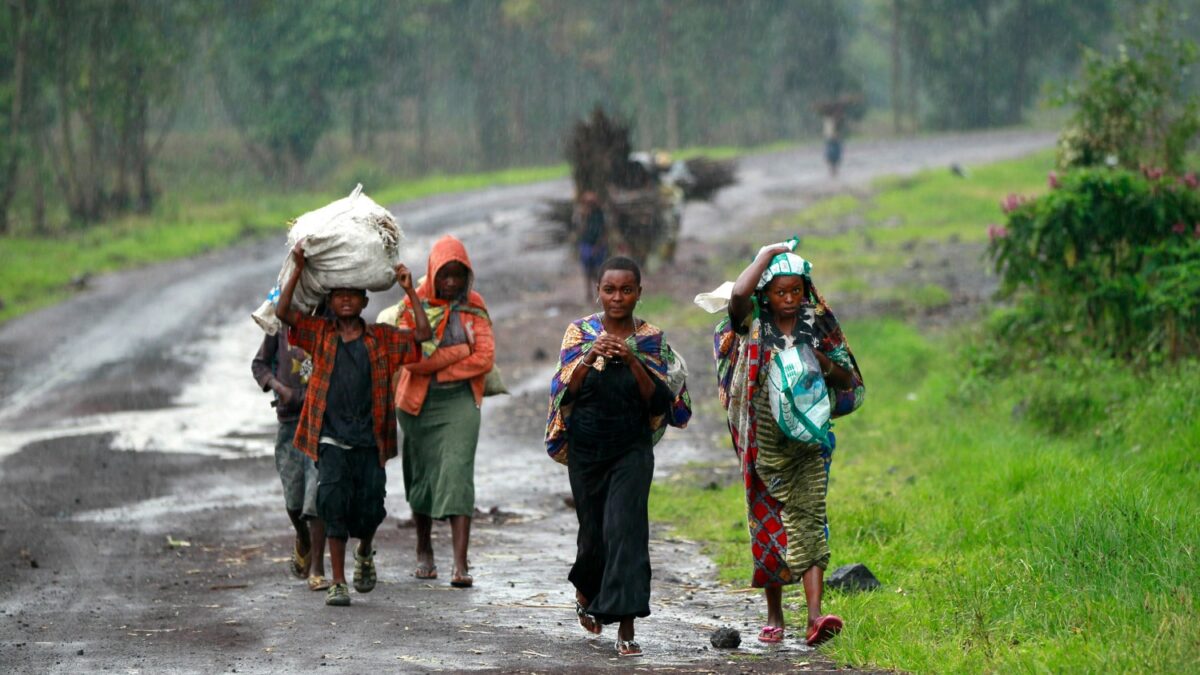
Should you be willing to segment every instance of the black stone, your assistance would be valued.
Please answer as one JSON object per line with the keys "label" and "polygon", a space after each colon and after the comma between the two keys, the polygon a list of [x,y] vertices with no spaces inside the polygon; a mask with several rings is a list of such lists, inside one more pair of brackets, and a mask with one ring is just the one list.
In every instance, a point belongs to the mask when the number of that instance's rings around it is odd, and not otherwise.
{"label": "black stone", "polygon": [[713,646],[717,648],[728,649],[735,649],[739,647],[741,640],[739,631],[730,627],[723,627],[718,629],[711,634],[710,641]]}
{"label": "black stone", "polygon": [[878,580],[863,563],[855,563],[842,566],[835,570],[825,581],[827,587],[849,592],[855,591],[874,590],[882,586]]}

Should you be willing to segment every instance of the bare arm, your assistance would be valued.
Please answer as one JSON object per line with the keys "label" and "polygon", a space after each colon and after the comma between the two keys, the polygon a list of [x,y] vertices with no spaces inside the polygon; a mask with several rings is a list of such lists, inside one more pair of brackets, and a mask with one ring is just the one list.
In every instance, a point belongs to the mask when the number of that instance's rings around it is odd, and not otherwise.
{"label": "bare arm", "polygon": [[291,326],[295,326],[300,317],[300,313],[291,307],[294,290],[306,262],[303,247],[303,238],[295,244],[292,250],[292,254],[295,267],[291,276],[283,286],[275,311],[276,316],[285,323]]}
{"label": "bare arm", "polygon": [[588,372],[594,364],[599,353],[594,346],[588,353],[583,356],[581,362],[572,373],[571,379],[568,384],[568,393],[573,396],[577,394]]}
{"label": "bare arm", "polygon": [[416,293],[413,283],[411,273],[404,264],[400,263],[394,269],[397,282],[405,292],[409,305],[412,309],[414,318],[413,338],[419,343],[430,339],[433,333],[423,306]]}
{"label": "bare arm", "polygon": [[728,310],[733,326],[740,326],[753,310],[753,297],[757,283],[775,255],[790,251],[789,247],[782,245],[762,249],[753,261],[740,274],[734,284]]}
{"label": "bare arm", "polygon": [[823,376],[830,387],[843,390],[851,388],[854,384],[853,376],[849,371],[839,365],[819,350],[814,350],[814,353],[821,367]]}

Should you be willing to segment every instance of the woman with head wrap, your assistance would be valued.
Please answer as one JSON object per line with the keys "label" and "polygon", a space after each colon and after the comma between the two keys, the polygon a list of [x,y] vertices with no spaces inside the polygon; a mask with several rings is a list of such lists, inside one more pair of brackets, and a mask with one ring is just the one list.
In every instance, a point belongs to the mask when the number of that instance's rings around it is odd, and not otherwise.
{"label": "woman with head wrap", "polygon": [[832,433],[821,433],[802,442],[784,430],[772,406],[771,370],[782,368],[777,357],[790,349],[811,353],[828,393],[828,409],[833,417],[848,414],[860,406],[865,392],[859,369],[834,315],[812,282],[810,263],[792,252],[793,242],[764,247],[731,287],[727,318],[718,325],[715,338],[720,398],[727,412],[731,437],[743,467],[754,568],[752,586],[764,588],[767,605],[767,622],[759,634],[760,642],[779,643],[784,636],[784,618],[781,603],[783,585],[802,581],[808,608],[807,644],[817,645],[835,635],[843,627],[840,617],[820,614],[824,571],[830,559],[825,503],[829,467],[835,441]]}
{"label": "woman with head wrap", "polygon": [[[430,580],[438,577],[431,541],[432,519],[450,519],[454,564],[450,585],[469,588],[473,583],[467,561],[471,519],[474,511],[473,467],[480,426],[480,409],[486,377],[494,366],[494,345],[491,324],[483,298],[473,288],[473,271],[464,245],[449,234],[436,241],[430,253],[426,277],[416,290],[435,333],[422,345],[424,360],[407,366],[398,379],[396,392],[397,418],[403,433],[402,463],[406,496],[417,529],[417,563],[414,576]],[[412,308],[401,304],[400,326],[408,326],[413,320]]]}
{"label": "woman with head wrap", "polygon": [[630,258],[614,257],[601,264],[596,292],[604,311],[572,322],[564,335],[558,368],[552,380],[545,442],[551,458],[566,464],[579,525],[576,558],[568,578],[576,588],[576,612],[581,625],[590,633],[599,634],[603,624],[619,622],[616,647],[619,656],[640,656],[642,652],[634,637],[634,619],[649,616],[650,568],[647,506],[654,464],[653,447],[668,426],[684,427],[690,416],[690,402],[685,385],[686,365],[673,351],[659,328],[633,316],[641,291],[640,269]]}

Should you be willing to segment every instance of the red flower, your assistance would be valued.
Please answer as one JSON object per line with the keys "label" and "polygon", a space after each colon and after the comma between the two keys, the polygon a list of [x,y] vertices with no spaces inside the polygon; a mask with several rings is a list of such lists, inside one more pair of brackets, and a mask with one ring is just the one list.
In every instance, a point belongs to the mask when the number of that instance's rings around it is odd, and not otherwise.
{"label": "red flower", "polygon": [[1200,186],[1200,179],[1197,178],[1197,174],[1193,171],[1185,174],[1182,179],[1185,185],[1191,189],[1195,189]]}
{"label": "red flower", "polygon": [[1182,222],[1178,222],[1172,226],[1172,231],[1176,234],[1181,235],[1185,233],[1188,229],[1186,224]]}
{"label": "red flower", "polygon": [[1195,224],[1194,236],[1196,239],[1200,239],[1200,222],[1199,222]]}
{"label": "red flower", "polygon": [[1155,181],[1161,178],[1165,173],[1164,169],[1142,165],[1142,172],[1145,177],[1150,180]]}
{"label": "red flower", "polygon": [[1010,192],[1001,203],[1001,207],[1004,213],[1009,213],[1020,206],[1025,200],[1019,195]]}
{"label": "red flower", "polygon": [[1054,171],[1050,171],[1048,175],[1048,184],[1050,189],[1056,189],[1060,186],[1060,182],[1057,173]]}
{"label": "red flower", "polygon": [[[989,240],[993,241],[1006,238],[1008,235],[1007,229],[1005,227],[993,224],[988,224],[987,231]],[[1200,225],[1198,225],[1198,232],[1200,232]]]}

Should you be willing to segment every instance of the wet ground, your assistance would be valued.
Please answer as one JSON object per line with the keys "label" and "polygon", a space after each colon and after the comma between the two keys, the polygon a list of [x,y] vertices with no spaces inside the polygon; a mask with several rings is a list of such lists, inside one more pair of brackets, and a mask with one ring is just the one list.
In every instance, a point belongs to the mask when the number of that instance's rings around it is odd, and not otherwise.
{"label": "wet ground", "polygon": [[[582,283],[565,250],[543,248],[535,211],[542,199],[569,194],[566,180],[428,199],[393,208],[409,234],[408,262],[419,275],[431,239],[447,231],[465,240],[496,323],[499,362],[514,395],[487,399],[477,463],[477,505],[470,555],[477,586],[465,591],[449,587],[449,529],[434,526],[442,580],[425,582],[412,577],[414,539],[397,465],[392,467],[387,519],[377,538],[380,585],[371,595],[354,595],[352,608],[332,608],[285,572],[291,539],[271,458],[274,414],[250,377],[249,362],[261,337],[248,315],[271,285],[286,251],[281,237],[183,261],[102,277],[70,301],[0,326],[0,661],[12,672],[211,672],[424,670],[571,671],[633,668],[674,672],[830,670],[837,667],[791,634],[784,645],[766,649],[752,639],[763,619],[760,595],[716,584],[714,567],[691,542],[672,540],[662,527],[652,530],[653,616],[637,624],[645,658],[616,659],[611,626],[600,639],[587,636],[575,621],[566,575],[574,550],[575,523],[564,469],[546,458],[541,443],[547,383],[565,324],[594,308],[584,305]],[[1013,157],[1051,144],[1048,134],[1006,132],[851,144],[840,181],[828,180],[816,146],[742,159],[739,185],[723,192],[714,204],[688,205],[677,265],[646,275],[646,289],[684,302],[723,280],[708,263],[773,213],[796,210],[821,195],[862,188],[875,176]],[[698,414],[687,431],[672,430],[657,448],[656,481],[678,476],[688,462],[734,461],[718,443],[725,424],[710,414]],[[691,392],[697,402],[714,397],[707,336],[686,330],[672,341],[692,365]],[[731,653],[709,647],[708,633],[726,624],[742,630],[743,647]],[[368,317],[396,300],[394,294],[373,294]],[[871,309],[838,307],[843,318]]]}

